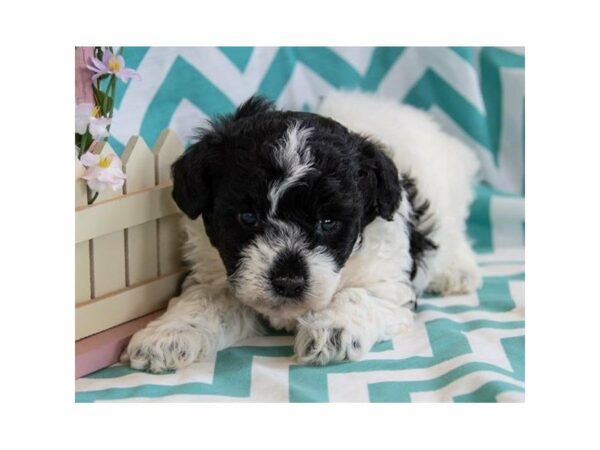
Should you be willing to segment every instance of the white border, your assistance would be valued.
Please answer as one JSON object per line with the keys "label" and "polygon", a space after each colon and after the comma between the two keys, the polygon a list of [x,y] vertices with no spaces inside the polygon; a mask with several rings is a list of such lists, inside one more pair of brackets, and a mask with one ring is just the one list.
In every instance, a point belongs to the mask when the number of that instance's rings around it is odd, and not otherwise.
{"label": "white border", "polygon": [[[598,301],[596,292],[598,236],[595,216],[598,151],[598,51],[594,46],[597,15],[582,2],[574,1],[560,8],[541,3],[463,1],[410,4],[376,1],[343,4],[309,0],[293,3],[252,1],[233,5],[227,1],[190,3],[172,0],[152,7],[148,2],[98,1],[89,6],[67,2],[20,2],[12,6],[2,31],[10,45],[2,54],[3,164],[3,282],[3,407],[10,413],[3,439],[26,446],[58,441],[87,448],[174,448],[186,446],[320,448],[329,445],[363,448],[393,447],[530,448],[548,444],[580,448],[595,440],[596,415],[583,409],[598,402],[597,355]],[[135,45],[506,45],[527,47],[527,403],[523,405],[142,405],[73,405],[73,251],[72,185],[73,46],[99,43]]]}

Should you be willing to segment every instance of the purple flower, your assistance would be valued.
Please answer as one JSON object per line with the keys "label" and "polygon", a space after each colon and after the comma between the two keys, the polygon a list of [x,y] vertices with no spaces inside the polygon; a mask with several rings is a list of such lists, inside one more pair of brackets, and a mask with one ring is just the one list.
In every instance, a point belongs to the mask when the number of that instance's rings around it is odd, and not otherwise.
{"label": "purple flower", "polygon": [[101,76],[107,74],[113,74],[122,81],[126,82],[130,79],[134,78],[140,81],[141,77],[134,69],[126,68],[124,58],[120,55],[113,54],[109,49],[106,49],[103,54],[102,62],[98,58],[92,57],[90,59],[91,65],[87,65],[88,69],[95,73],[92,78],[94,82]]}

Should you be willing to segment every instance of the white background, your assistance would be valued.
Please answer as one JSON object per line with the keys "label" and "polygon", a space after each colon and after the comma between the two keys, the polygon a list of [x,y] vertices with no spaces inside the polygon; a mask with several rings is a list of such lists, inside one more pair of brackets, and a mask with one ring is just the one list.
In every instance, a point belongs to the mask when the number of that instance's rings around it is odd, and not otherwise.
{"label": "white background", "polygon": [[[403,3],[371,0],[367,2],[284,1],[206,2],[132,2],[100,0],[84,7],[82,2],[17,2],[0,15],[0,32],[5,43],[0,58],[2,129],[1,184],[2,324],[2,431],[0,446],[7,448],[63,447],[88,449],[125,448],[346,448],[537,448],[551,444],[553,448],[589,448],[596,442],[597,413],[599,382],[597,374],[598,342],[598,223],[596,211],[598,152],[598,49],[597,17],[587,2],[572,1],[559,7],[547,2],[502,1],[497,3],[473,1]],[[244,405],[240,404],[74,405],[73,310],[73,165],[74,45],[465,45],[526,46],[527,352],[525,405]]]}

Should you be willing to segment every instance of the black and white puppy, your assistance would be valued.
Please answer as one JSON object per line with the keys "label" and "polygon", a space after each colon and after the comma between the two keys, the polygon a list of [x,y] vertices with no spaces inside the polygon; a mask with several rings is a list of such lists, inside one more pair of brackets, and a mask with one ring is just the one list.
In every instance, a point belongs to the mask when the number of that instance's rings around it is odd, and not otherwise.
{"label": "black and white puppy", "polygon": [[472,292],[480,282],[474,255],[465,237],[465,221],[472,198],[472,181],[478,163],[468,148],[442,132],[426,113],[362,93],[332,93],[323,101],[318,114],[276,110],[273,104],[259,97],[251,98],[232,114],[216,120],[172,167],[174,200],[185,215],[183,222],[185,233],[184,256],[191,269],[180,296],[172,299],[164,315],[133,336],[123,357],[135,368],[154,372],[183,367],[238,341],[264,332],[264,324],[295,332],[295,355],[300,362],[317,364],[361,358],[377,341],[390,338],[411,326],[417,294],[426,289],[446,294]]}

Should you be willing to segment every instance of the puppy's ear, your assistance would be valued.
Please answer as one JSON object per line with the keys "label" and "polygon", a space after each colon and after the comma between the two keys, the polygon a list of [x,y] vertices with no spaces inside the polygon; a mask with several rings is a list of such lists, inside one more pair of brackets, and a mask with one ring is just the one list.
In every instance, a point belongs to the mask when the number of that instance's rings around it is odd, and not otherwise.
{"label": "puppy's ear", "polygon": [[212,196],[210,189],[209,171],[208,167],[209,149],[205,138],[192,146],[178,159],[173,164],[171,168],[173,183],[172,197],[179,208],[191,219],[196,219],[199,215],[204,213],[211,208]]}
{"label": "puppy's ear", "polygon": [[398,209],[401,195],[401,188],[397,168],[391,159],[385,154],[383,145],[366,138],[360,136],[359,151],[361,162],[360,177],[359,183],[365,199],[365,215],[368,221],[378,215],[387,220],[392,220],[395,212]]}
{"label": "puppy's ear", "polygon": [[262,96],[254,95],[247,100],[237,108],[232,117],[231,117],[234,121],[239,119],[252,116],[257,114],[275,110],[275,106],[274,103]]}

